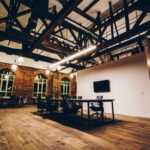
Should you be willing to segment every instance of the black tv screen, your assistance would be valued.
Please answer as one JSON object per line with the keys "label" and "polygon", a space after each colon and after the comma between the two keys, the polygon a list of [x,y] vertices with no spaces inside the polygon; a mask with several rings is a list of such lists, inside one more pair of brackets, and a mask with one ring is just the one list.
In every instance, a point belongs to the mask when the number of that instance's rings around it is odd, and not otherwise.
{"label": "black tv screen", "polygon": [[108,80],[104,80],[100,81],[95,81],[93,84],[94,88],[94,92],[110,92],[110,81]]}

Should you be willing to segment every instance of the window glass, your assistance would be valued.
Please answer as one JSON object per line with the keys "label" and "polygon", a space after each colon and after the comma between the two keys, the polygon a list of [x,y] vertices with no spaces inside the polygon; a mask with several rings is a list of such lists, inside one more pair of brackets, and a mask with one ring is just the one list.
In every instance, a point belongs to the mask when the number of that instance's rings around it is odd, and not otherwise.
{"label": "window glass", "polygon": [[12,91],[13,82],[14,81],[10,80],[8,82],[8,90],[9,92]]}
{"label": "window glass", "polygon": [[43,98],[45,98],[46,94],[47,84],[47,78],[46,80],[45,76],[41,75],[37,75],[34,80],[34,88],[33,97],[38,97],[39,96]]}
{"label": "window glass", "polygon": [[36,92],[38,87],[38,83],[34,83],[34,92]]}
{"label": "window glass", "polygon": [[46,84],[43,84],[43,93],[47,92],[46,91]]}
{"label": "window glass", "polygon": [[70,80],[67,78],[63,78],[61,81],[61,86],[60,84],[61,88],[61,95],[66,95],[70,96]]}
{"label": "window glass", "polygon": [[14,75],[12,71],[11,73],[11,71],[7,69],[2,69],[4,70],[0,70],[0,96],[5,98],[6,97],[10,97],[12,95],[13,87],[14,79]]}
{"label": "window glass", "polygon": [[2,85],[1,91],[5,91],[6,89],[6,80],[3,80]]}

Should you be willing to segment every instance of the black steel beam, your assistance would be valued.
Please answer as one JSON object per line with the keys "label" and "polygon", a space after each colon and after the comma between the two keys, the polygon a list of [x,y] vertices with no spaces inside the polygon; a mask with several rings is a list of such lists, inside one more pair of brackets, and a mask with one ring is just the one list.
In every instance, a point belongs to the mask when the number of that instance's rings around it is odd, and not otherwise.
{"label": "black steel beam", "polygon": [[133,28],[134,30],[137,26],[138,28],[138,26],[143,20],[146,16],[148,12],[148,10],[143,10],[143,11],[138,19],[134,25]]}
{"label": "black steel beam", "polygon": [[[122,7],[117,10],[112,13],[115,14],[113,18],[113,21],[110,16],[109,16],[102,20],[101,26],[103,27],[108,26],[113,22],[115,21],[115,22],[124,17],[125,14],[124,7]],[[128,8],[128,13],[130,13],[134,11],[135,10],[137,10],[139,5],[141,5],[141,3],[139,2],[143,1],[143,2],[148,0],[139,0],[137,1],[133,0],[127,4]],[[95,32],[99,29],[95,28],[94,32]]]}
{"label": "black steel beam", "polygon": [[94,55],[91,57],[93,58],[97,57],[101,52],[102,50],[108,47],[124,41],[131,38],[132,37],[136,36],[136,35],[140,36],[139,34],[148,30],[150,25],[150,21],[147,22],[141,25],[135,29],[128,31],[130,32],[126,32],[122,34],[121,34],[118,36],[102,44],[98,47],[99,51],[100,52],[98,52]]}
{"label": "black steel beam", "polygon": [[89,10],[99,1],[101,0],[94,0],[82,11],[85,13]]}
{"label": "black steel beam", "polygon": [[114,21],[113,16],[113,12],[111,2],[109,2],[109,10],[111,22],[110,26],[111,28],[111,37],[114,38],[114,29],[113,25]]}
{"label": "black steel beam", "polygon": [[92,56],[90,56],[80,59],[80,61],[87,61],[96,57],[106,55],[104,54],[108,54],[114,51],[118,50],[119,52],[119,49],[127,46],[135,43],[141,42],[145,37],[146,36],[139,36],[141,37],[137,37],[128,41],[122,43],[117,45],[110,48],[106,48],[104,51],[100,51],[94,55]]}
{"label": "black steel beam", "polygon": [[27,14],[31,13],[31,9],[26,9],[28,10],[22,11],[12,16],[8,16],[3,18],[0,18],[0,23],[5,22],[10,19],[12,19],[23,16],[23,15],[27,15]]}
{"label": "black steel beam", "polygon": [[134,43],[137,42],[142,41],[145,37],[146,39],[146,35],[145,34],[141,35],[139,34],[142,33],[148,30],[150,25],[150,21],[147,22],[139,26],[135,29],[133,29],[128,32],[123,33],[120,35],[104,43],[99,46],[98,45],[97,51],[93,56],[93,54],[90,56],[85,57],[80,59],[80,62],[84,61],[88,61],[89,60],[105,54],[107,54],[118,49]]}
{"label": "black steel beam", "polygon": [[[84,11],[77,7],[74,9],[74,12],[78,13],[80,15],[90,21],[95,24],[97,24],[96,20],[92,17],[84,12]],[[64,8],[64,4],[68,1],[66,0],[59,0],[59,1],[62,5]]]}
{"label": "black steel beam", "polygon": [[[3,46],[0,46],[0,51],[11,55],[16,55],[21,56],[22,54],[22,50],[20,49],[15,49]],[[56,61],[60,61],[59,60],[52,58],[44,56],[38,54],[34,54],[34,52],[32,55],[27,57],[28,58],[35,59],[41,61],[49,62],[52,63]]]}
{"label": "black steel beam", "polygon": [[47,30],[44,30],[41,36],[36,40],[35,41],[31,46],[30,50],[29,48],[30,52],[34,50],[34,48],[36,48],[43,40],[49,36],[49,34],[50,34],[54,31],[56,27],[62,23],[66,16],[68,16],[76,6],[80,3],[81,3],[82,0],[78,0],[74,1],[75,0],[70,0],[70,1],[66,3],[66,4],[62,10],[58,13],[56,19],[55,17],[55,21],[54,19],[50,24],[46,29]]}
{"label": "black steel beam", "polygon": [[134,52],[137,51],[135,52],[139,51],[139,47],[135,47],[137,48],[132,48],[125,51],[122,51],[116,54],[113,54],[112,57],[118,57],[122,55],[123,55]]}
{"label": "black steel beam", "polygon": [[[52,63],[54,63],[60,60],[53,58],[45,56],[40,55],[38,54],[32,53],[32,55],[28,56],[24,56],[24,57],[36,60],[37,61],[42,61]],[[0,45],[0,52],[2,52],[6,53],[10,55],[16,55],[21,56],[22,54],[22,50],[20,49],[15,49],[3,46]],[[71,64],[64,64],[64,66],[73,68],[78,69],[84,69],[84,67],[82,67],[82,66],[70,63]]]}
{"label": "black steel beam", "polygon": [[[21,34],[23,33],[21,32],[16,30],[12,30],[10,34],[8,35],[6,32],[0,31],[0,38],[4,40],[8,40],[19,43],[24,44],[28,43],[31,44],[32,44],[35,39],[36,38],[30,35]],[[47,46],[47,47],[42,44],[38,45],[37,48],[38,48],[45,51],[52,53],[59,54],[59,53],[65,56],[67,56],[67,49],[64,49],[64,51],[50,47]]]}
{"label": "black steel beam", "polygon": [[127,0],[123,0],[124,9],[125,17],[126,31],[129,31],[130,29],[129,21],[128,10],[128,5]]}

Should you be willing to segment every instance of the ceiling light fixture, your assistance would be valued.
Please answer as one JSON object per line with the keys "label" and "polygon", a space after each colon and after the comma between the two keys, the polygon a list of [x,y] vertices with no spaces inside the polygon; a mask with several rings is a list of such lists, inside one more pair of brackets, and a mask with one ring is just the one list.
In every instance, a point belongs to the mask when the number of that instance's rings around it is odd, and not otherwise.
{"label": "ceiling light fixture", "polygon": [[47,69],[45,72],[47,76],[48,75],[50,74],[50,70]]}
{"label": "ceiling light fixture", "polygon": [[24,60],[24,58],[20,56],[20,57],[17,58],[16,61],[17,64],[23,64]]}
{"label": "ceiling light fixture", "polygon": [[6,78],[4,79],[8,79],[9,77],[9,75],[7,73],[4,77]]}
{"label": "ceiling light fixture", "polygon": [[59,64],[56,68],[59,72],[62,68]]}
{"label": "ceiling light fixture", "polygon": [[150,35],[147,35],[147,38],[150,38]]}
{"label": "ceiling light fixture", "polygon": [[94,45],[92,46],[91,46],[83,50],[76,53],[61,60],[55,63],[50,66],[50,69],[53,70],[53,68],[57,68],[56,67],[71,61],[79,57],[80,56],[81,56],[96,49],[96,47],[98,46]]}
{"label": "ceiling light fixture", "polygon": [[11,69],[15,71],[17,69],[17,65],[16,64],[12,64],[11,68],[13,68]]}
{"label": "ceiling light fixture", "polygon": [[74,74],[72,72],[69,76],[71,77],[69,78],[73,78],[74,76]]}

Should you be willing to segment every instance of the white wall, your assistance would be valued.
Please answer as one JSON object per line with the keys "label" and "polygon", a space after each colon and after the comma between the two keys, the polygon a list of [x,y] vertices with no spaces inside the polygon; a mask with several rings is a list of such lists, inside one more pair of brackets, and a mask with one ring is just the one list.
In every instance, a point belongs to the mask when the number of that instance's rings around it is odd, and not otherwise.
{"label": "white wall", "polygon": [[[114,106],[116,115],[117,114],[121,114],[133,116],[146,117],[150,118],[150,81],[147,67],[145,54],[139,54],[137,55],[113,62],[92,68],[78,72],[77,77],[77,95],[82,95],[84,99],[85,98],[96,98],[97,95],[103,95],[104,99],[111,98],[115,99]],[[97,81],[104,80],[106,79],[110,80],[111,92],[109,93],[94,93],[93,88],[93,81]],[[110,108],[108,108],[107,104],[105,107],[106,112],[109,112]]]}
{"label": "white wall", "polygon": [[[51,64],[46,62],[40,61],[35,61],[32,59],[28,58],[24,58],[24,63],[20,66],[33,67],[31,68],[42,69],[47,69],[47,67]],[[0,62],[3,63],[13,64],[18,57],[17,55],[9,55],[5,53],[1,52],[0,53]],[[59,72],[65,73],[67,73],[71,70],[68,69],[66,69]]]}
{"label": "white wall", "polygon": [[[48,65],[51,65],[49,63],[38,61],[34,61],[33,59],[25,58],[24,59],[24,63],[21,65],[24,66],[31,67],[41,69],[46,69]],[[5,63],[13,64],[15,61],[17,57],[18,59],[18,56],[14,55],[10,55],[0,52],[0,62]]]}

